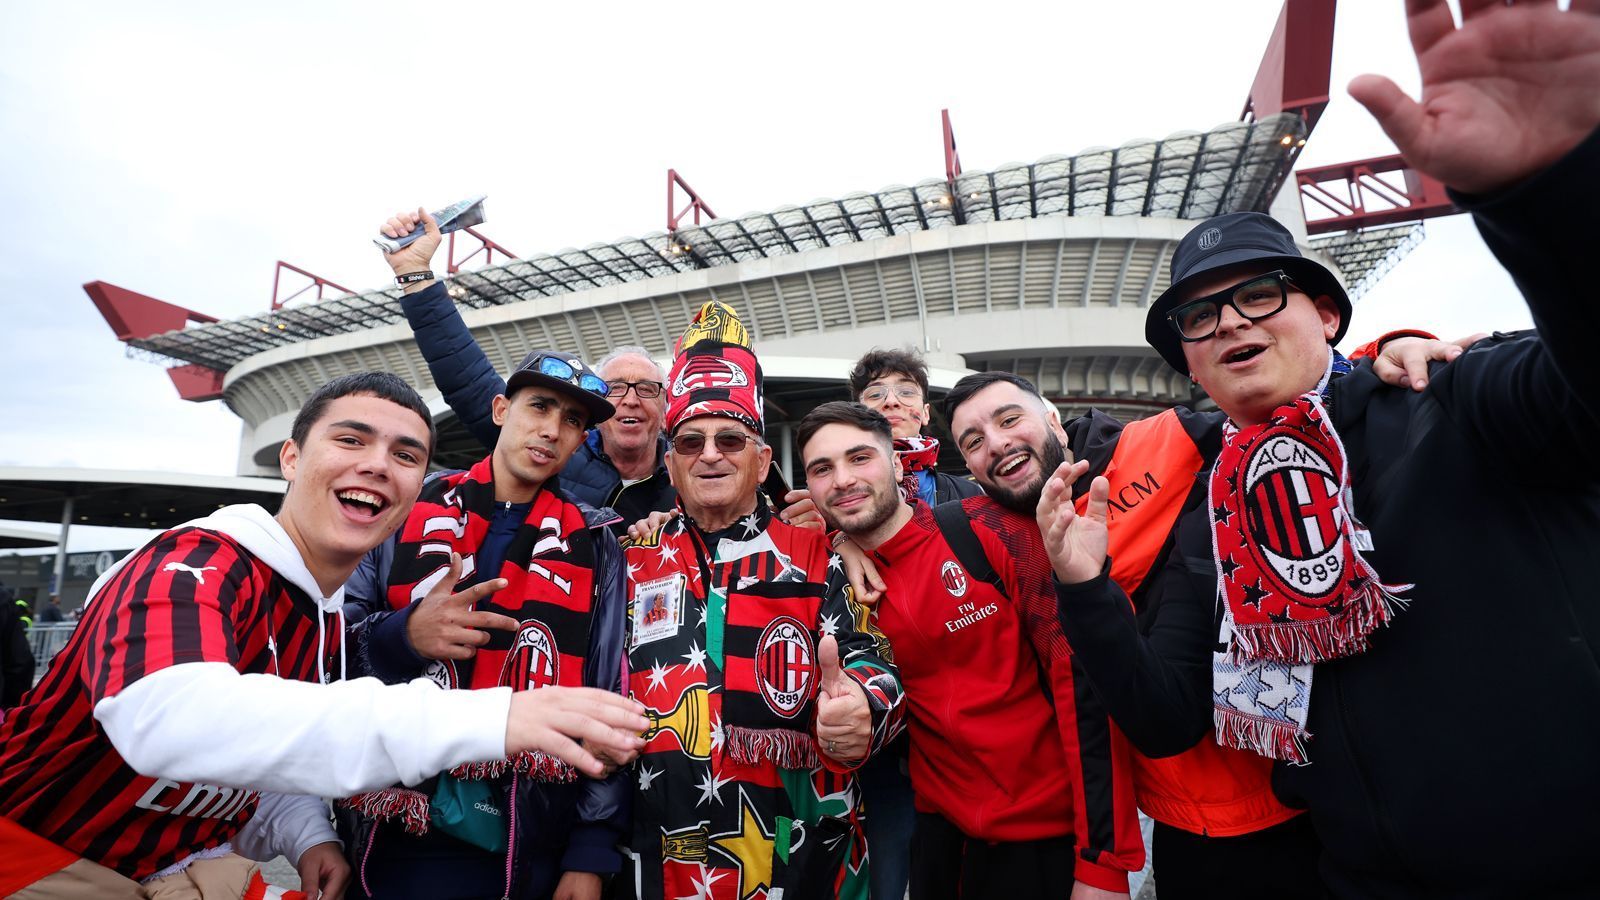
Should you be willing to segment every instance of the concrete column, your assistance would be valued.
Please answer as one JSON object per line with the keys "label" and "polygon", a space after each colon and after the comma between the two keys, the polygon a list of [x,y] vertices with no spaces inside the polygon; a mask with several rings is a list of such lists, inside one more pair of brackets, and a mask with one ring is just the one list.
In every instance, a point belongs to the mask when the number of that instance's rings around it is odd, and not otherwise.
{"label": "concrete column", "polygon": [[63,594],[65,558],[67,551],[68,539],[74,508],[74,498],[69,495],[64,500],[58,543],[54,565],[54,593],[58,595]]}

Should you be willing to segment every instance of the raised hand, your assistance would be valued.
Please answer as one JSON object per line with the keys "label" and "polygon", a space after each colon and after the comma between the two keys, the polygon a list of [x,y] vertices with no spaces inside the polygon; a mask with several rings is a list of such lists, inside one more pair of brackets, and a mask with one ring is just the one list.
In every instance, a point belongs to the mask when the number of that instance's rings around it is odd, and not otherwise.
{"label": "raised hand", "polygon": [[407,637],[416,653],[427,659],[470,659],[478,647],[488,644],[490,637],[485,628],[516,632],[520,626],[516,619],[500,614],[473,610],[474,604],[508,585],[505,579],[489,579],[458,593],[450,592],[461,576],[462,564],[459,554],[452,553],[449,573],[421,600],[410,614],[406,626]]}
{"label": "raised hand", "polygon": [[1092,482],[1085,515],[1077,515],[1072,498],[1072,485],[1090,468],[1087,460],[1062,463],[1045,483],[1036,512],[1037,522],[1057,579],[1064,584],[1077,584],[1091,580],[1100,574],[1107,556],[1108,538],[1107,522],[1109,483],[1105,476],[1096,477]]}
{"label": "raised hand", "polygon": [[[411,233],[420,225],[425,231],[424,235],[395,253],[384,253],[385,258],[396,275],[425,271],[431,269],[431,260],[441,241],[441,235],[436,220],[420,206],[415,212],[401,212],[390,218],[380,227],[381,233],[390,238],[399,238]],[[408,289],[427,287],[426,281],[408,285]]]}
{"label": "raised hand", "polygon": [[[539,751],[556,756],[592,778],[605,778],[608,765],[626,765],[645,744],[639,735],[650,725],[639,702],[600,689],[551,686],[512,694],[507,724],[505,750],[507,757],[523,751]],[[596,753],[603,755],[607,763],[596,757]]]}
{"label": "raised hand", "polygon": [[1554,0],[1508,4],[1500,0],[1461,0],[1463,23],[1457,28],[1446,0],[1407,0],[1408,28],[1422,78],[1421,103],[1414,101],[1385,76],[1360,75],[1349,84],[1349,93],[1372,113],[1412,167],[1460,191],[1482,195],[1507,188],[1550,166],[1600,126],[1600,1],[1571,0],[1571,10],[1563,13]]}
{"label": "raised hand", "polygon": [[820,675],[816,717],[816,737],[823,754],[836,761],[850,763],[863,759],[870,749],[872,732],[870,708],[863,688],[845,673],[841,665],[836,638],[830,635],[824,637],[818,646],[818,662]]}

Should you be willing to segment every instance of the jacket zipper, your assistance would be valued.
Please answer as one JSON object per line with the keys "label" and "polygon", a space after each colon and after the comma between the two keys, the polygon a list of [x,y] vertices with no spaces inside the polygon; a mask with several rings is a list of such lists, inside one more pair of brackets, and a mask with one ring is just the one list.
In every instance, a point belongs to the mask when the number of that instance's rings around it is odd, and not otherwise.
{"label": "jacket zipper", "polygon": [[508,799],[508,843],[506,857],[506,875],[505,888],[502,900],[510,900],[512,891],[513,865],[515,846],[517,784],[518,776],[513,772],[510,793]]}

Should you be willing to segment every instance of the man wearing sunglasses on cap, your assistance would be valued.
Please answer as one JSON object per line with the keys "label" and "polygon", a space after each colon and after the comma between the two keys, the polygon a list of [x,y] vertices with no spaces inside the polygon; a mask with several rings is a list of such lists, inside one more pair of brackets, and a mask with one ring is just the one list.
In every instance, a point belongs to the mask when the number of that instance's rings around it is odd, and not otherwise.
{"label": "man wearing sunglasses on cap", "polygon": [[[616,514],[594,509],[565,493],[559,474],[592,426],[613,416],[608,384],[573,354],[537,349],[523,360],[492,403],[492,420],[499,430],[493,453],[467,470],[432,476],[390,547],[389,562],[364,618],[351,628],[351,642],[365,673],[395,684],[425,675],[449,690],[510,686],[516,692],[562,684],[619,691],[626,602],[620,546],[607,527]],[[357,869],[354,896],[436,898],[495,896],[595,900],[622,862],[616,847],[628,827],[628,776],[614,771],[601,781],[576,777],[575,769],[546,754],[525,752],[510,759],[459,767],[416,787],[393,786],[340,801],[348,855]],[[454,585],[454,594],[435,590],[440,584]]]}
{"label": "man wearing sunglasses on cap", "polygon": [[867,870],[853,771],[903,727],[899,681],[864,624],[866,612],[853,601],[822,533],[780,522],[758,488],[769,470],[773,450],[765,443],[761,369],[735,312],[719,303],[707,303],[681,340],[668,382],[669,467],[682,514],[629,541],[625,549],[630,591],[629,689],[654,721],[637,767],[634,800],[634,891],[642,898],[778,896],[794,899],[865,895]]}
{"label": "man wearing sunglasses on cap", "polygon": [[[1600,323],[1592,297],[1592,212],[1600,198],[1600,12],[1594,3],[1462,3],[1459,27],[1444,0],[1413,0],[1406,11],[1423,81],[1420,105],[1382,77],[1362,76],[1350,92],[1371,110],[1413,167],[1447,184],[1526,297],[1537,331],[1496,335],[1428,374],[1422,391],[1383,385],[1366,363],[1352,364],[1331,348],[1350,324],[1352,303],[1327,270],[1301,255],[1287,232],[1266,217],[1238,213],[1200,223],[1180,242],[1172,261],[1172,285],[1148,311],[1146,338],[1172,367],[1197,379],[1228,418],[1216,463],[1201,475],[1207,501],[1179,523],[1174,555],[1194,559],[1190,604],[1220,615],[1191,630],[1192,657],[1209,667],[1218,741],[1277,760],[1271,783],[1282,802],[1306,809],[1324,848],[1319,872],[1335,897],[1591,897],[1600,874],[1594,861],[1600,782],[1592,758],[1600,740],[1600,684],[1594,676],[1600,621],[1590,562],[1599,540],[1600,370],[1588,345]],[[1109,491],[1097,478],[1085,517],[1063,501],[1080,472],[1067,469],[1050,478],[1039,511],[1059,579],[1087,599],[1102,569]],[[1093,647],[1074,639],[1073,649],[1092,666]]]}
{"label": "man wearing sunglasses on cap", "polygon": [[[622,346],[613,349],[593,367],[609,385],[608,396],[617,414],[594,427],[563,470],[564,486],[574,497],[596,508],[616,509],[623,523],[632,523],[654,512],[673,509],[676,497],[664,464],[666,443],[661,431],[666,402],[663,371],[643,346]],[[419,279],[405,282],[401,306],[436,385],[464,428],[486,448],[494,447],[499,429],[490,413],[493,397],[504,392],[504,382],[475,340],[441,281],[432,279],[431,260],[440,242],[437,226],[424,210],[397,213],[379,229],[392,238],[423,228],[424,235],[387,259],[398,276]]]}

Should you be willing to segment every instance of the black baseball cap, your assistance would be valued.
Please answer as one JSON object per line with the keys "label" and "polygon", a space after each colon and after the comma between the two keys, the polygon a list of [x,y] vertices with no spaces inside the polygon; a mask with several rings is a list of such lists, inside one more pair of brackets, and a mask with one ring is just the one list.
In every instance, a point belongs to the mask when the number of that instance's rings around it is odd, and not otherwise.
{"label": "black baseball cap", "polygon": [[616,409],[607,398],[610,386],[577,356],[559,351],[546,349],[538,349],[529,352],[507,380],[505,394],[509,397],[522,387],[536,384],[548,387],[582,403],[589,412],[588,426],[592,427],[613,417]]}
{"label": "black baseball cap", "polygon": [[1244,263],[1259,263],[1263,271],[1282,269],[1296,286],[1314,298],[1326,294],[1337,303],[1340,313],[1339,327],[1330,344],[1339,341],[1348,329],[1352,311],[1351,301],[1336,277],[1326,267],[1302,255],[1289,231],[1273,217],[1257,212],[1241,212],[1222,215],[1203,221],[1184,236],[1173,255],[1170,266],[1171,284],[1148,309],[1145,328],[1146,343],[1158,351],[1167,363],[1182,374],[1189,374],[1180,338],[1167,319],[1168,314],[1183,301],[1195,282],[1215,270]]}

